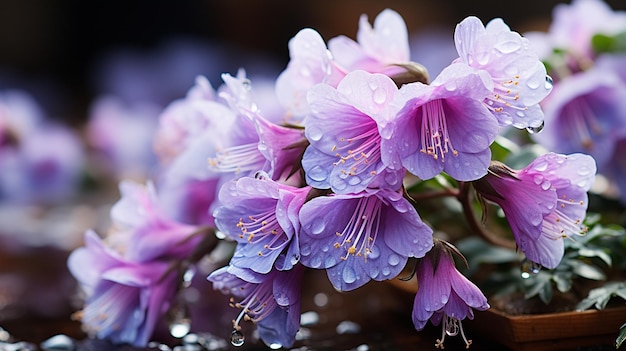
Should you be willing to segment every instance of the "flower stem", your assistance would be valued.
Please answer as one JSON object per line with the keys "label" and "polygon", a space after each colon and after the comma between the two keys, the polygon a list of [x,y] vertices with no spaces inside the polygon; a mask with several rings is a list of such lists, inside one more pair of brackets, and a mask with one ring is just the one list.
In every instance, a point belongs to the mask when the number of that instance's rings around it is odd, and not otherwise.
{"label": "flower stem", "polygon": [[472,231],[489,243],[497,246],[514,250],[518,247],[515,241],[498,236],[484,228],[483,224],[478,222],[473,209],[470,192],[471,188],[471,183],[459,182],[459,192],[457,198],[461,204],[463,209],[463,213],[466,220]]}

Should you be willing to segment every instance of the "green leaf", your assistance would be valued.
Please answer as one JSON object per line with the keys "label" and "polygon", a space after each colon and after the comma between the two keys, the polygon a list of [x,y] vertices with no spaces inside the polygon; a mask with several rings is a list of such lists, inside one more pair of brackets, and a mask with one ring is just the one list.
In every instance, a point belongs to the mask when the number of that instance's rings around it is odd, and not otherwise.
{"label": "green leaf", "polygon": [[575,274],[581,277],[593,280],[598,280],[598,281],[606,279],[606,276],[603,271],[596,267],[592,265],[579,261],[572,261],[574,274]]}
{"label": "green leaf", "polygon": [[594,305],[596,309],[601,309],[605,308],[610,299],[615,296],[618,296],[623,299],[626,295],[626,282],[607,282],[604,286],[590,290],[588,296],[581,301],[577,306],[577,310],[584,310],[589,308]]}
{"label": "green leaf", "polygon": [[556,285],[557,289],[561,292],[566,292],[570,290],[572,286],[572,274],[567,272],[556,272],[552,278]]}
{"label": "green leaf", "polygon": [[616,339],[616,348],[617,348],[621,347],[622,343],[626,340],[626,323],[624,323],[620,328],[620,330],[617,338]]}
{"label": "green leaf", "polygon": [[612,264],[612,260],[610,256],[607,252],[602,249],[598,248],[588,248],[584,247],[579,250],[578,249],[578,254],[583,257],[591,258],[592,257],[597,257],[599,258],[610,267]]}
{"label": "green leaf", "polygon": [[612,36],[604,34],[597,34],[592,37],[591,42],[593,48],[596,52],[601,53],[605,53],[626,52],[626,32],[622,32]]}

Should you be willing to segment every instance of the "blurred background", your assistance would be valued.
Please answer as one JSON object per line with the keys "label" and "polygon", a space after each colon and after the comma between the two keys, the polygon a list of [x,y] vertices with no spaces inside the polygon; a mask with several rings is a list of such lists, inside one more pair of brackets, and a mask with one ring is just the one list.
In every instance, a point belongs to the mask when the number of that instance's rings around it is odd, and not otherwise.
{"label": "blurred background", "polygon": [[[549,0],[509,1],[484,0],[470,1],[447,0],[431,1],[412,0],[278,1],[260,1],[246,0],[224,1],[191,0],[177,1],[155,0],[151,1],[3,0],[0,4],[0,89],[22,87],[30,92],[52,117],[73,122],[84,121],[91,99],[102,93],[126,94],[130,98],[149,97],[164,103],[181,96],[193,83],[196,74],[205,74],[214,85],[219,85],[219,74],[223,72],[235,73],[238,67],[245,67],[250,74],[277,74],[285,65],[288,59],[287,41],[303,27],[314,27],[327,40],[341,33],[354,38],[360,14],[365,13],[372,20],[384,8],[390,7],[403,15],[411,34],[441,29],[442,39],[451,41],[455,24],[468,15],[476,15],[485,22],[495,17],[501,17],[517,32],[546,28],[554,5],[563,1]],[[145,85],[150,91],[138,92],[139,82],[132,88],[118,87],[125,74],[125,69],[133,65],[137,67],[134,78],[154,81]],[[171,73],[174,77],[157,81],[150,68],[158,65],[161,76]],[[610,0],[609,4],[615,9],[626,9],[626,1]],[[172,66],[178,66],[174,75]],[[120,92],[124,89],[136,91]]]}

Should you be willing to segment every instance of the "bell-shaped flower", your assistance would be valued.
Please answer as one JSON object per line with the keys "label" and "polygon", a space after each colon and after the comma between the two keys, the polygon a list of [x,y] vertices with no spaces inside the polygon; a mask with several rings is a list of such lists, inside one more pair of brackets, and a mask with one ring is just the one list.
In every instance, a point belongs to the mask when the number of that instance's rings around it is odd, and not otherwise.
{"label": "bell-shaped flower", "polygon": [[[299,259],[299,250],[297,237],[300,227],[298,213],[305,200],[310,188],[297,188],[277,183],[268,178],[262,177],[258,178],[244,177],[237,180],[233,180],[225,184],[220,190],[220,201],[221,205],[214,213],[217,228],[222,232],[238,242],[231,264],[240,268],[250,269],[256,272],[264,274],[273,269],[276,262],[278,269],[290,269]],[[277,262],[281,254],[285,255]]]}
{"label": "bell-shaped flower", "polygon": [[171,269],[170,263],[165,261],[134,262],[124,258],[104,244],[95,232],[87,231],[85,235],[85,246],[77,249],[71,253],[68,259],[68,267],[73,276],[77,279],[86,294],[85,307],[78,313],[84,330],[91,336],[110,340],[115,343],[126,343],[138,346],[146,346],[152,336],[155,327],[169,307],[179,284],[179,279],[176,271]]}
{"label": "bell-shaped flower", "polygon": [[626,86],[612,70],[602,67],[595,67],[587,71],[570,76],[560,81],[555,87],[551,95],[542,103],[545,113],[546,125],[542,132],[532,135],[533,140],[552,151],[565,154],[581,152],[593,156],[601,170],[604,167],[613,153],[616,140],[626,135]]}
{"label": "bell-shaped flower", "polygon": [[201,234],[201,228],[191,225],[178,222],[170,218],[163,210],[155,189],[152,183],[144,185],[128,181],[122,181],[119,186],[122,197],[111,207],[111,216],[113,227],[106,238],[107,243],[117,250],[124,258],[134,261],[145,262],[161,257],[178,258],[185,259],[202,238],[196,234]]}
{"label": "bell-shaped flower", "polygon": [[308,100],[312,111],[304,120],[306,136],[310,143],[302,159],[302,164],[308,185],[322,189],[331,189],[337,193],[352,193],[361,191],[376,179],[381,180],[384,185],[395,190],[400,186],[403,174],[388,168],[383,161],[387,153],[381,148],[380,126],[395,118],[398,109],[393,102],[398,89],[390,78],[381,74],[371,74],[364,71],[354,71],[347,75],[336,88],[322,83],[310,89]]}
{"label": "bell-shaped flower", "polygon": [[281,271],[275,269],[266,274],[261,274],[248,269],[242,269],[231,265],[219,269],[211,273],[207,279],[211,281],[215,290],[219,290],[224,294],[232,294],[231,305],[242,311],[233,322],[234,332],[240,332],[242,319],[255,323],[261,339],[268,344],[276,344],[286,347],[292,346],[300,326],[301,285],[304,269],[303,265],[295,265],[293,269]]}
{"label": "bell-shaped flower", "polygon": [[518,247],[530,261],[551,269],[558,265],[564,255],[564,244],[562,239],[585,232],[583,221],[586,215],[588,200],[587,192],[594,183],[596,172],[596,164],[592,156],[581,154],[564,155],[553,153],[548,153],[537,158],[522,170],[512,170],[503,165],[495,163],[490,167],[490,174],[473,183],[480,196],[499,205],[502,209],[507,219]]}
{"label": "bell-shaped flower", "polygon": [[460,57],[456,59],[474,68],[487,71],[493,82],[493,90],[485,99],[485,104],[497,119],[500,125],[518,128],[540,128],[543,124],[543,113],[539,105],[540,101],[546,97],[552,88],[551,80],[546,74],[546,68],[530,46],[528,40],[510,29],[500,18],[491,20],[485,27],[477,17],[471,16],[465,19],[456,26],[454,37],[457,50]]}
{"label": "bell-shaped flower", "polygon": [[498,122],[482,102],[492,89],[492,82],[486,72],[473,69],[462,63],[457,63],[446,67],[430,86],[418,82],[404,85],[399,89],[399,96],[404,102],[395,119],[383,126],[381,133],[381,149],[389,151],[381,152],[386,159],[385,163],[396,170],[400,165],[405,167],[408,171],[422,179],[429,179],[444,171],[454,178],[463,181],[477,179],[486,174],[491,158],[491,152],[489,148],[499,131]]}
{"label": "bell-shaped flower", "polygon": [[424,224],[413,206],[399,191],[381,190],[367,190],[361,193],[340,195],[333,194],[314,198],[303,205],[299,215],[301,223],[300,247],[301,261],[305,266],[318,269],[326,269],[330,282],[338,291],[348,291],[358,288],[372,279],[379,281],[391,279],[398,275],[404,267],[409,257],[422,257],[433,247],[432,229]]}
{"label": "bell-shaped flower", "polygon": [[407,27],[401,15],[390,9],[385,9],[377,15],[372,26],[369,22],[367,14],[362,14],[359,20],[359,27],[355,41],[342,34],[329,40],[328,47],[336,63],[346,71],[363,70],[373,73],[381,73],[391,77],[406,70],[400,65],[410,62],[410,53]]}
{"label": "bell-shaped flower", "polygon": [[393,10],[385,9],[374,19],[374,26],[370,25],[366,15],[362,15],[360,19],[356,42],[345,36],[340,36],[330,39],[327,47],[321,35],[313,29],[307,28],[302,30],[289,41],[290,60],[286,68],[277,79],[276,87],[277,95],[297,124],[309,111],[309,106],[307,102],[307,91],[318,83],[325,83],[335,88],[348,72],[360,70],[394,76],[407,72],[410,54],[407,28],[401,16]]}
{"label": "bell-shaped flower", "polygon": [[465,335],[461,322],[465,318],[474,319],[474,309],[481,311],[486,310],[490,307],[486,298],[479,288],[456,269],[450,248],[438,241],[431,251],[427,253],[425,257],[419,260],[416,269],[416,275],[418,283],[418,289],[414,301],[412,319],[415,327],[418,331],[423,329],[429,319],[433,325],[442,324],[442,337],[437,340],[436,347],[443,349],[446,336],[455,336],[460,333],[467,347],[472,343]]}

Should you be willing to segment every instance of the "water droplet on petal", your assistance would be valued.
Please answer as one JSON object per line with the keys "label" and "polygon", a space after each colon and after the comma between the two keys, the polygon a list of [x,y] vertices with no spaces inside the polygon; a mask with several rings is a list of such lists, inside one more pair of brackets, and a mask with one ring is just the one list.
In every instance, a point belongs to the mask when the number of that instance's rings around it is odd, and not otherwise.
{"label": "water droplet on petal", "polygon": [[310,229],[311,227],[311,233],[317,235],[323,232],[325,228],[325,222],[321,217],[317,217],[312,221]]}
{"label": "water droplet on petal", "polygon": [[534,134],[538,133],[542,131],[544,127],[544,123],[542,120],[541,124],[535,127],[531,126],[527,127],[526,129],[529,133]]}
{"label": "water droplet on petal", "polygon": [[231,334],[230,340],[232,345],[238,347],[242,346],[245,342],[245,337],[241,331],[237,330],[233,330]]}
{"label": "water droplet on petal", "polygon": [[352,185],[353,186],[357,185],[361,183],[361,178],[355,175],[356,176],[350,176],[348,179],[348,184]]}
{"label": "water droplet on petal", "polygon": [[386,101],[387,97],[387,96],[386,92],[382,89],[378,89],[373,92],[373,98],[374,102],[378,104],[382,104]]}
{"label": "water droplet on petal", "polygon": [[325,169],[318,165],[316,165],[307,172],[307,176],[311,179],[318,182],[324,181],[328,177],[328,173]]}
{"label": "water droplet on petal", "polygon": [[537,89],[540,85],[540,80],[535,77],[533,77],[526,82],[527,87],[533,90]]}
{"label": "water droplet on petal", "polygon": [[267,347],[273,350],[277,350],[282,348],[282,344],[278,343],[270,343],[265,345],[269,346]]}
{"label": "water droplet on petal", "polygon": [[400,262],[400,258],[399,256],[395,254],[391,254],[388,258],[388,263],[393,266],[397,266]]}
{"label": "water droplet on petal", "polygon": [[344,282],[349,284],[355,282],[357,279],[356,273],[354,269],[352,267],[348,266],[346,266],[343,271],[343,273],[342,278]]}
{"label": "water droplet on petal", "polygon": [[542,266],[538,263],[531,261],[526,258],[522,261],[521,266],[521,276],[523,279],[527,279],[531,277],[532,276],[537,275],[540,271]]}
{"label": "water droplet on petal", "polygon": [[322,138],[323,134],[322,130],[319,127],[315,126],[307,126],[306,133],[307,131],[307,138],[311,140],[312,141],[318,141]]}
{"label": "water droplet on petal", "polygon": [[546,90],[551,90],[553,87],[553,79],[548,75],[547,74],[545,80],[545,84],[544,86]]}

